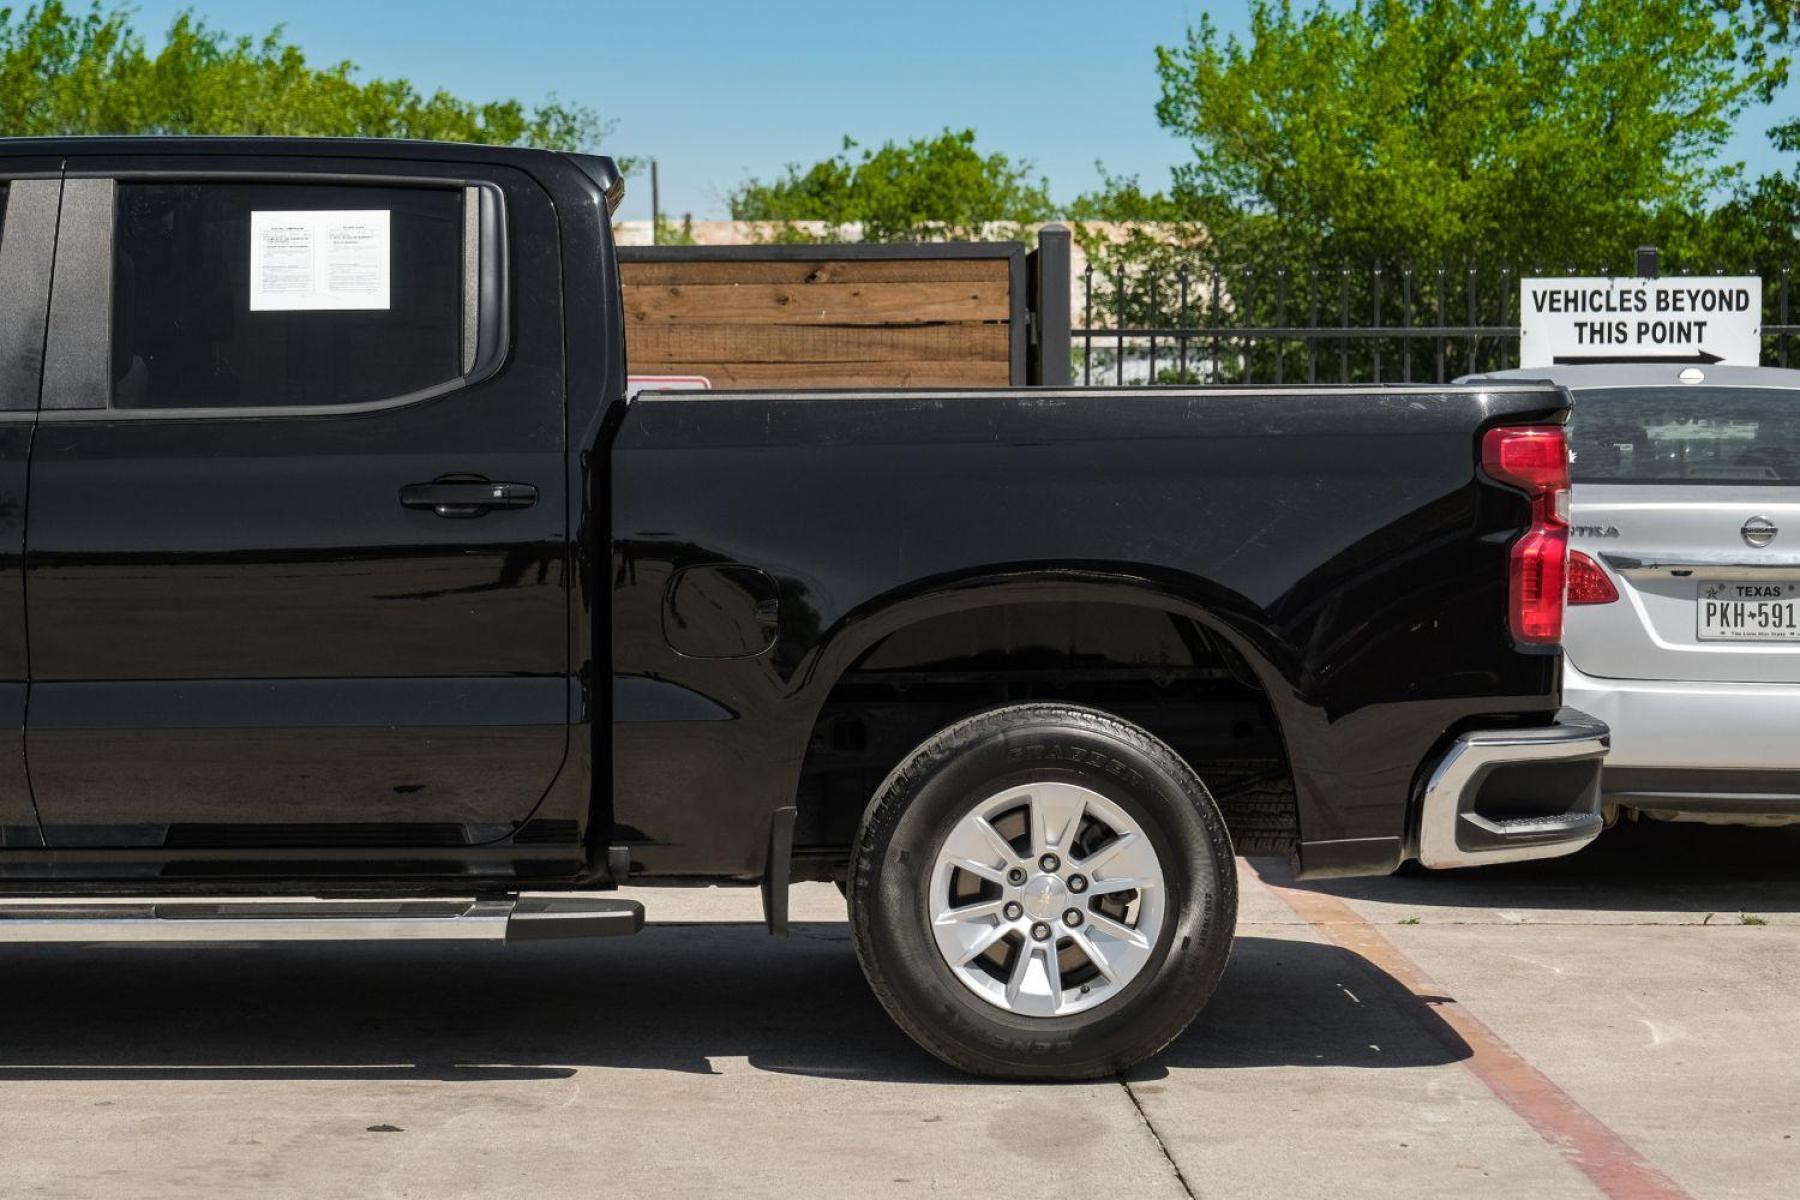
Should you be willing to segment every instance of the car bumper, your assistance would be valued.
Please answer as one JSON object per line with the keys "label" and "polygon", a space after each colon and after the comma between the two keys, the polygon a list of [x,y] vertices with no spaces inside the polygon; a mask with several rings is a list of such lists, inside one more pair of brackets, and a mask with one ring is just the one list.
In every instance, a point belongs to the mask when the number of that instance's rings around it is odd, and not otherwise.
{"label": "car bumper", "polygon": [[1434,764],[1421,790],[1416,856],[1424,867],[1438,869],[1554,857],[1575,852],[1591,842],[1602,829],[1600,786],[1601,763],[1609,747],[1607,724],[1581,711],[1565,707],[1552,725],[1536,728],[1468,731],[1458,736]]}
{"label": "car bumper", "polygon": [[1616,680],[1586,676],[1571,664],[1564,665],[1564,702],[1608,723],[1612,731],[1611,768],[1647,768],[1758,770],[1800,770],[1800,685],[1780,684]]}
{"label": "car bumper", "polygon": [[1688,813],[1763,814],[1800,813],[1800,712],[1800,685],[1780,684],[1615,680],[1588,676],[1567,664],[1564,679],[1565,701],[1606,721],[1612,729],[1612,745],[1601,784],[1605,802],[1639,809]]}

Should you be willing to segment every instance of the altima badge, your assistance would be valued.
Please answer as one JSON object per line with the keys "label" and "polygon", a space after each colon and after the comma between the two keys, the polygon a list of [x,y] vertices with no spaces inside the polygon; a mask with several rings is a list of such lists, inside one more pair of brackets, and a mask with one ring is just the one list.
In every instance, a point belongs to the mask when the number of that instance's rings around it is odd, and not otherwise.
{"label": "altima badge", "polygon": [[1746,521],[1741,530],[1742,537],[1747,544],[1755,548],[1762,548],[1767,546],[1777,537],[1778,527],[1766,517],[1756,516]]}

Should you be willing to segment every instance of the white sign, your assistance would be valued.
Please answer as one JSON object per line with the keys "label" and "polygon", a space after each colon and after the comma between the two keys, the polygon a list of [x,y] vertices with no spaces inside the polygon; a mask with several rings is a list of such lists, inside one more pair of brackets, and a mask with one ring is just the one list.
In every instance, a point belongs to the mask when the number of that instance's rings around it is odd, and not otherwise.
{"label": "white sign", "polygon": [[1761,357],[1762,281],[1756,277],[1673,277],[1665,278],[1528,278],[1521,280],[1521,367],[1540,367],[1558,364],[1627,361],[1718,363],[1757,366]]}
{"label": "white sign", "polygon": [[388,210],[252,211],[251,218],[250,277],[250,310],[255,311],[341,310],[384,310],[390,308],[390,214]]}

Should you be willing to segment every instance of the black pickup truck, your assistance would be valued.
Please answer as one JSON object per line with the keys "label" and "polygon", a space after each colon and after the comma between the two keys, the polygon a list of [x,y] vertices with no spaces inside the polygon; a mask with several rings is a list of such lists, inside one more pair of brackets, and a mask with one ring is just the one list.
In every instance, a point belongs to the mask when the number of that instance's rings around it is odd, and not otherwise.
{"label": "black pickup truck", "polygon": [[424,937],[579,938],[637,931],[644,912],[618,885],[761,884],[770,929],[783,932],[791,880],[836,881],[845,891],[858,956],[881,1002],[922,1046],[962,1069],[1005,1076],[1096,1076],[1155,1053],[1188,1025],[1220,976],[1234,932],[1236,854],[1292,855],[1302,876],[1364,874],[1568,853],[1595,835],[1604,726],[1560,707],[1568,395],[1550,386],[671,393],[627,397],[619,282],[609,220],[622,180],[609,159],[529,150],[353,141],[80,139],[0,142],[0,941],[132,942]]}

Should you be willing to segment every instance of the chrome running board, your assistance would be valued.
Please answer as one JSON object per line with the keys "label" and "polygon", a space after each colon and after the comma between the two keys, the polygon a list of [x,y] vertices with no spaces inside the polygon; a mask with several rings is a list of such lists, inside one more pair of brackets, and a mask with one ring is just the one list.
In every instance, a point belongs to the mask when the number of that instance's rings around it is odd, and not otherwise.
{"label": "chrome running board", "polygon": [[0,897],[0,943],[54,943],[99,944],[408,940],[488,940],[512,942],[631,935],[643,928],[643,906],[635,900],[560,894],[535,897],[364,899],[289,897]]}

